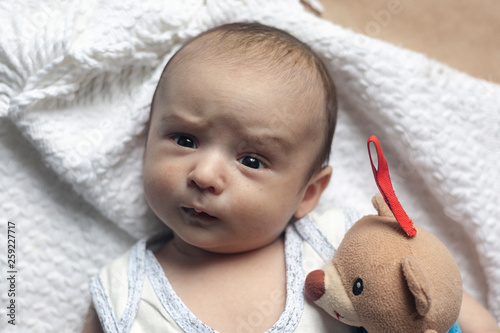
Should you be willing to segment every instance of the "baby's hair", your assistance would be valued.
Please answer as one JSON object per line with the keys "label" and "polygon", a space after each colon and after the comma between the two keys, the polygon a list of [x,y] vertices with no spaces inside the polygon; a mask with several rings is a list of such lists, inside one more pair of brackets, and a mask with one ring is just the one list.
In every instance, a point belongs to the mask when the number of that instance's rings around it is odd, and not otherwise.
{"label": "baby's hair", "polygon": [[[325,116],[324,138],[320,152],[311,169],[310,176],[321,169],[329,160],[332,142],[336,124],[337,112],[336,92],[334,83],[321,59],[312,50],[309,46],[285,31],[269,26],[254,22],[252,23],[233,23],[221,25],[206,31],[189,40],[174,54],[165,67],[162,76],[167,75],[167,69],[175,57],[175,66],[190,59],[177,56],[188,46],[197,40],[204,53],[204,59],[218,59],[222,57],[224,64],[239,66],[253,64],[266,64],[267,68],[263,68],[264,71],[272,73],[280,73],[279,76],[287,80],[296,79],[298,74],[305,76],[298,79],[304,83],[306,89],[315,89],[319,85],[323,88]],[[308,77],[304,73],[304,69],[312,75]],[[155,99],[154,95],[151,107],[152,112]]]}

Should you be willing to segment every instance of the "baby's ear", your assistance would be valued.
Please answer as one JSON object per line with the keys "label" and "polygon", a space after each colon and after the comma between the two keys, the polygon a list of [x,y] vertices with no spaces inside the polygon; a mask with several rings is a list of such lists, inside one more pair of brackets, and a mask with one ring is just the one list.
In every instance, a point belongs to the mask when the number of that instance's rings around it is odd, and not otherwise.
{"label": "baby's ear", "polygon": [[326,166],[313,176],[306,185],[304,195],[295,213],[294,212],[294,217],[298,219],[303,217],[314,209],[318,203],[322,193],[327,186],[330,180],[332,172],[332,168],[330,166]]}

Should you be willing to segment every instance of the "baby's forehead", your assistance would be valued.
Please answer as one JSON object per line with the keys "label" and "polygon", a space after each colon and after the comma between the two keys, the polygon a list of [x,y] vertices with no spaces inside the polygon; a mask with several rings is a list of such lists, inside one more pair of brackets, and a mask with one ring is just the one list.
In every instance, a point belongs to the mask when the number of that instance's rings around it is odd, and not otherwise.
{"label": "baby's forehead", "polygon": [[[279,87],[282,94],[289,98],[297,101],[297,112],[305,113],[306,117],[298,117],[307,120],[307,125],[315,130],[324,125],[325,118],[324,113],[324,90],[315,69],[311,66],[301,50],[290,55],[291,48],[285,50],[286,43],[282,41],[276,41],[264,39],[247,40],[244,36],[230,36],[233,38],[224,38],[214,33],[210,33],[191,41],[177,52],[169,65],[170,69],[165,71],[165,81],[175,80],[187,76],[195,78],[208,67],[216,71],[219,66],[233,69],[232,73],[236,78],[249,73],[257,73],[257,75],[249,74],[256,79],[248,83],[254,85],[272,84],[274,88]],[[280,110],[272,109],[270,113],[278,113]]]}
{"label": "baby's forehead", "polygon": [[[169,80],[176,80],[188,77],[195,80],[204,71],[217,71],[221,69],[230,69],[224,73],[231,73],[231,77],[224,77],[229,80],[247,76],[254,79],[248,81],[248,85],[270,85],[277,91],[291,99],[297,100],[297,108],[313,115],[312,109],[321,109],[321,115],[324,109],[324,102],[325,96],[323,86],[312,69],[305,66],[300,66],[277,61],[271,57],[261,57],[257,59],[237,49],[229,49],[222,52],[214,49],[212,44],[199,43],[193,42],[180,52],[171,64],[172,68],[168,72]],[[271,112],[279,110],[268,110]]]}

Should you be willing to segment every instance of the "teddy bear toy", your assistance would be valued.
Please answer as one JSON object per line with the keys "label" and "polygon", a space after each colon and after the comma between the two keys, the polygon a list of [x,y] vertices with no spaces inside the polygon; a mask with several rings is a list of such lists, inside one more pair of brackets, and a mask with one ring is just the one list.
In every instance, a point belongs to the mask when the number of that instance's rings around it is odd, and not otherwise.
{"label": "teddy bear toy", "polygon": [[[379,214],[365,216],[358,221],[348,230],[333,257],[321,270],[316,270],[308,274],[305,283],[305,294],[317,305],[343,323],[353,326],[362,327],[369,333],[405,332],[432,333],[461,332],[456,322],[462,303],[462,281],[458,267],[450,253],[442,243],[428,231],[416,225],[409,219],[396,197],[389,177],[388,168],[377,138],[373,136],[368,141],[368,149],[376,182],[381,193],[374,196],[372,203]],[[378,168],[375,167],[369,145],[374,145],[377,152]]]}

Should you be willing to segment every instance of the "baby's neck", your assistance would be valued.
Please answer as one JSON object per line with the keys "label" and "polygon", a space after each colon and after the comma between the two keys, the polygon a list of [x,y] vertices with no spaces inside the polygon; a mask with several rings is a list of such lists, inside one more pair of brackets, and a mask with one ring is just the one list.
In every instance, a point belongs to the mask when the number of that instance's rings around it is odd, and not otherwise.
{"label": "baby's neck", "polygon": [[283,242],[283,237],[280,237],[273,242],[269,244],[244,251],[230,251],[232,250],[220,251],[217,247],[213,250],[200,248],[192,245],[186,242],[176,235],[174,233],[174,236],[166,246],[171,255],[174,255],[187,261],[194,260],[194,261],[201,260],[205,261],[216,260],[226,260],[233,257],[236,258],[248,256],[251,256],[260,252],[264,252],[268,250],[268,248],[272,248]]}
{"label": "baby's neck", "polygon": [[187,307],[199,318],[208,325],[220,332],[235,332],[241,324],[241,319],[258,310],[258,304],[272,304],[266,313],[266,317],[258,327],[254,327],[257,332],[263,332],[270,328],[277,320],[284,309],[286,298],[286,277],[284,245],[284,241],[281,237],[274,242],[255,250],[238,253],[222,254],[191,247],[182,242],[176,242],[174,238],[163,247],[156,255],[168,279],[175,291]]}
{"label": "baby's neck", "polygon": [[185,242],[179,237],[175,234],[173,238],[168,245],[172,255],[175,255],[181,257],[186,260],[191,260],[199,258],[202,259],[207,259],[216,258],[222,255],[212,251],[208,251],[204,249],[197,247]]}

